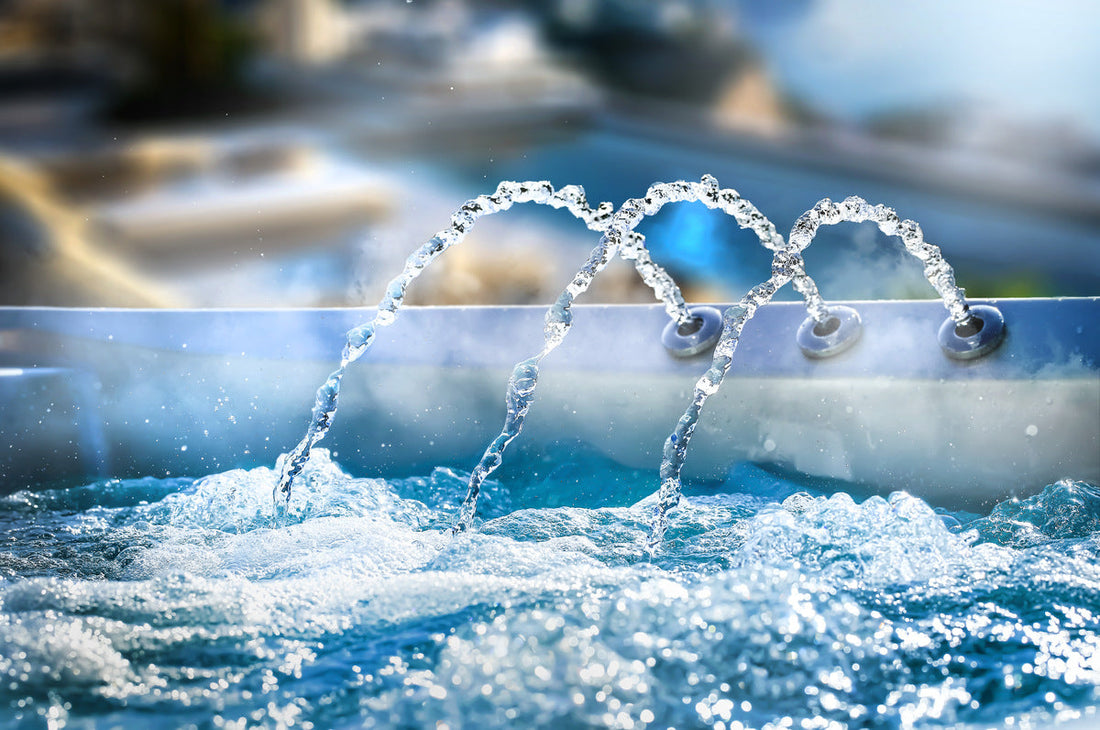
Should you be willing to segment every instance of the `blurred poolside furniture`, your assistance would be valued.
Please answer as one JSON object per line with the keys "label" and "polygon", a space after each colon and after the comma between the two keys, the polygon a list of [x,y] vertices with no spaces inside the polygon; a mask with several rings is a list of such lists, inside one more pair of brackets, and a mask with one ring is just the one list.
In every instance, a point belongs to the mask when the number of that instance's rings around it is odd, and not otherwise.
{"label": "blurred poolside furniture", "polygon": [[239,170],[228,164],[205,174],[167,185],[138,196],[107,202],[94,211],[94,223],[119,245],[148,252],[181,244],[196,252],[237,239],[272,233],[316,233],[319,229],[356,224],[385,215],[390,205],[384,181],[358,165],[338,159],[318,150],[301,148],[259,171]]}
{"label": "blurred poolside furniture", "polygon": [[57,306],[84,304],[157,307],[176,306],[179,302],[146,282],[143,277],[124,261],[89,242],[87,221],[78,207],[66,204],[42,171],[23,161],[0,155],[0,200],[5,210],[0,239],[4,265],[0,269],[0,280],[6,300],[12,303],[46,304]]}
{"label": "blurred poolside furniture", "polygon": [[[226,263],[240,251],[275,257],[323,248],[335,238],[357,237],[364,227],[385,217],[391,209],[388,182],[367,168],[292,135],[243,135],[216,138],[205,136],[144,138],[132,143],[31,158],[0,156],[0,197],[22,222],[17,227],[37,229],[38,243],[23,252],[9,250],[4,278],[16,280],[21,294],[10,293],[10,303],[98,306],[185,306],[210,305],[190,284],[198,276],[208,289],[219,287],[247,288],[240,280],[218,282],[218,277],[240,267]],[[29,235],[18,231],[6,231],[13,248]]]}

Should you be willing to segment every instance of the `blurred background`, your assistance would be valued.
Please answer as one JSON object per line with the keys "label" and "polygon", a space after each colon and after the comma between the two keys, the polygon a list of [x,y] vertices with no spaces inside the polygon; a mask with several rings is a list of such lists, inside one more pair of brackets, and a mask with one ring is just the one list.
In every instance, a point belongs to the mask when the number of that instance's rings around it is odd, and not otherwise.
{"label": "blurred background", "polygon": [[[921,223],[927,239],[939,245],[971,296],[1100,295],[1100,43],[1100,5],[1087,1],[1001,3],[997,0],[874,3],[851,0],[526,0],[0,0],[0,305],[164,307],[276,307],[374,304],[407,255],[443,227],[462,202],[513,178],[583,185],[593,203],[642,196],[650,183],[711,174],[755,203],[784,232],[820,198],[859,195]],[[551,302],[598,239],[566,212],[521,206],[482,221],[410,289],[414,304]],[[642,224],[654,253],[696,301],[734,299],[767,276],[770,258],[751,234],[698,204],[680,204]],[[928,297],[933,293],[898,243],[865,224],[825,228],[806,254],[808,269],[830,298]],[[616,262],[598,281],[587,302],[653,301],[624,262]]]}

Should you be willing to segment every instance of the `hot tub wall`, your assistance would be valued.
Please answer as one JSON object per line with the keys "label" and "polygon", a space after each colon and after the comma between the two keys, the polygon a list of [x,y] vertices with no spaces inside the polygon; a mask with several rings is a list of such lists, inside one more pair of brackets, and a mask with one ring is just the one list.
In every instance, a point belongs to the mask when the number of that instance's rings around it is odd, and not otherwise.
{"label": "hot tub wall", "polygon": [[[735,462],[754,461],[817,476],[845,479],[882,491],[905,489],[921,494],[983,501],[1035,490],[1062,477],[1100,482],[1100,348],[1097,327],[1100,299],[998,300],[1009,332],[999,350],[976,361],[958,362],[943,356],[935,335],[946,314],[939,302],[854,302],[864,321],[864,335],[852,350],[826,360],[807,360],[793,338],[806,313],[798,303],[770,303],[749,322],[723,389],[709,401],[692,443],[686,476],[722,478]],[[5,492],[76,479],[200,474],[272,463],[302,437],[316,388],[336,364],[345,331],[368,318],[367,310],[97,310],[0,308],[0,484]],[[333,429],[323,443],[342,465],[358,475],[421,474],[440,464],[470,469],[502,424],[504,389],[512,364],[541,350],[543,308],[424,308],[408,308],[392,327],[380,329],[375,347],[347,373]],[[573,332],[544,363],[538,394],[519,442],[528,450],[582,443],[626,465],[657,469],[663,444],[689,400],[693,384],[709,363],[709,354],[682,361],[662,350],[659,335],[667,319],[659,306],[577,306]]]}

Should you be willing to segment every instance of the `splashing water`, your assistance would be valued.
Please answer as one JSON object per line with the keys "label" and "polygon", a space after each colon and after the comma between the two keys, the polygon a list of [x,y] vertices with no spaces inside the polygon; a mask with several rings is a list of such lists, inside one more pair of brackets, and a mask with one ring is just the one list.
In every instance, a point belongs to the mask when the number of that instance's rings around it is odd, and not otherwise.
{"label": "splashing water", "polygon": [[[422,477],[398,480],[352,478],[320,447],[302,472],[283,527],[272,529],[264,511],[279,475],[272,469],[235,470],[198,479],[114,481],[0,497],[0,525],[7,540],[0,558],[0,727],[148,727],[152,717],[172,726],[243,728],[395,727],[676,728],[1093,726],[1100,697],[1100,491],[1079,482],[1059,482],[1029,500],[1004,502],[985,515],[939,513],[923,501],[901,493],[857,502],[844,491],[826,495],[747,465],[724,484],[694,485],[671,518],[661,553],[641,561],[653,496],[624,507],[596,507],[588,491],[552,483],[543,500],[501,483],[486,492],[480,531],[451,537],[447,528],[466,476],[442,469]],[[637,495],[650,490],[647,477],[572,451],[553,455],[556,462],[607,480],[626,480]],[[788,494],[781,504],[763,494]]]}

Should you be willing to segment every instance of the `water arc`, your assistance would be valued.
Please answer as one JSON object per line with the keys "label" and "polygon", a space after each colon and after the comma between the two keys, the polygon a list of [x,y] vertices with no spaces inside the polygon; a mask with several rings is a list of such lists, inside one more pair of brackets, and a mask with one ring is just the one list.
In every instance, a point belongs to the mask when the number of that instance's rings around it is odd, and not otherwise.
{"label": "water arc", "polygon": [[[770,277],[724,312],[710,366],[696,382],[689,405],[664,444],[659,489],[649,542],[651,548],[659,543],[668,525],[668,512],[680,501],[681,474],[691,439],[707,397],[718,391],[729,369],[745,323],[789,281],[802,294],[810,316],[800,330],[799,345],[810,358],[825,358],[848,348],[858,338],[862,326],[859,314],[847,307],[828,307],[805,267],[802,252],[812,241],[821,224],[872,221],[886,234],[899,236],[907,252],[923,262],[925,277],[939,293],[951,317],[941,330],[941,346],[954,359],[974,359],[998,346],[1004,329],[995,307],[984,318],[972,317],[966,301],[938,247],[925,241],[918,223],[900,219],[893,209],[852,196],[837,204],[825,198],[798,218],[786,242],[767,218],[734,189],[722,189],[712,175],[704,175],[699,182],[678,181],[651,185],[644,197],[628,199],[613,215],[607,202],[592,210],[579,186],[568,186],[555,193],[550,183],[501,183],[495,195],[469,200],[452,218],[451,225],[411,255],[400,275],[391,281],[373,319],[348,331],[340,365],[317,390],[311,425],[304,439],[278,464],[280,479],[273,492],[278,510],[280,495],[289,501],[292,480],[302,469],[313,446],[325,435],[335,414],[340,382],[347,367],[369,349],[377,328],[393,323],[411,281],[444,250],[459,241],[480,216],[509,209],[515,202],[532,202],[566,208],[591,229],[603,231],[598,244],[544,316],[542,349],[513,365],[505,396],[506,415],[500,433],[491,441],[471,473],[453,532],[469,529],[476,513],[478,496],[486,479],[501,465],[505,451],[522,430],[537,387],[541,362],[564,341],[573,324],[572,305],[617,254],[632,262],[644,282],[654,290],[677,334],[688,333],[697,322],[672,277],[652,260],[643,236],[634,231],[641,221],[672,202],[698,202],[734,217],[742,228],[750,229],[773,254]],[[715,335],[712,321],[707,346]],[[987,319],[993,324],[984,328],[978,325]],[[703,350],[693,345],[690,355]],[[815,339],[808,349],[804,339]]]}
{"label": "water arc", "polygon": [[[826,305],[815,284],[806,272],[801,254],[812,242],[820,226],[848,222],[873,221],[884,234],[900,237],[906,251],[924,263],[925,277],[941,296],[953,322],[961,326],[969,320],[968,308],[962,290],[956,286],[952,268],[945,261],[938,247],[925,241],[919,224],[909,219],[901,220],[893,209],[883,205],[872,206],[859,196],[850,196],[838,205],[826,197],[797,218],[785,246],[774,251],[772,277],[752,290],[736,305],[727,310],[722,336],[716,346],[711,366],[697,382],[689,405],[665,444],[660,476],[661,481],[648,544],[651,550],[659,544],[668,526],[668,512],[679,503],[682,491],[681,474],[690,441],[707,398],[719,389],[732,363],[732,358],[745,323],[790,280],[804,298],[810,316],[799,330],[799,341],[804,353],[813,358],[827,357],[848,349],[858,338],[861,330],[858,313],[846,307],[834,311]],[[992,348],[962,345],[960,349],[967,353],[956,357],[973,357]]]}
{"label": "water arc", "polygon": [[[698,202],[732,216],[741,227],[752,230],[766,248],[773,251],[773,271],[792,266],[801,271],[801,255],[793,252],[770,220],[733,188],[722,189],[714,176],[707,174],[698,182],[678,181],[652,184],[644,197],[627,200],[614,215],[586,263],[546,313],[542,352],[516,364],[505,395],[507,411],[502,431],[490,444],[471,474],[466,495],[453,529],[456,533],[468,529],[472,523],[483,483],[501,464],[504,452],[522,429],[537,385],[538,367],[542,360],[561,343],[572,325],[571,306],[616,254],[633,261],[644,282],[653,289],[674,321],[686,326],[693,318],[689,315],[679,290],[665,272],[652,261],[641,237],[633,230],[647,217],[654,215],[666,205],[675,202]],[[808,286],[814,286],[812,280],[805,276]],[[721,337],[716,348],[721,347]]]}
{"label": "water arc", "polygon": [[[906,252],[924,264],[924,276],[940,296],[951,318],[960,326],[969,319],[968,307],[963,290],[956,285],[953,269],[945,260],[938,246],[925,241],[921,227],[911,219],[900,219],[895,210],[882,204],[873,206],[861,197],[850,196],[838,204],[827,198],[822,199],[797,219],[788,238],[788,244],[792,253],[803,251],[812,243],[821,225],[833,225],[844,222],[860,223],[869,221],[875,223],[884,235],[900,238]],[[805,270],[794,274],[793,284],[804,297],[809,314],[817,323],[825,323],[828,318],[828,308],[816,287],[806,281]]]}
{"label": "water arc", "polygon": [[273,491],[273,498],[278,509],[281,497],[284,505],[290,499],[293,482],[308,461],[311,450],[326,434],[336,413],[341,382],[348,366],[364,355],[371,347],[378,327],[388,326],[395,321],[411,282],[446,250],[460,242],[479,218],[508,210],[516,203],[534,203],[567,210],[592,230],[603,230],[610,218],[613,208],[610,202],[601,203],[595,208],[591,207],[581,186],[569,185],[556,191],[548,181],[530,181],[524,182],[502,181],[492,195],[482,195],[468,201],[452,216],[451,225],[439,232],[408,257],[402,271],[387,285],[385,295],[376,307],[374,318],[348,331],[338,367],[331,373],[317,390],[310,423],[304,436],[278,465],[279,479]]}

